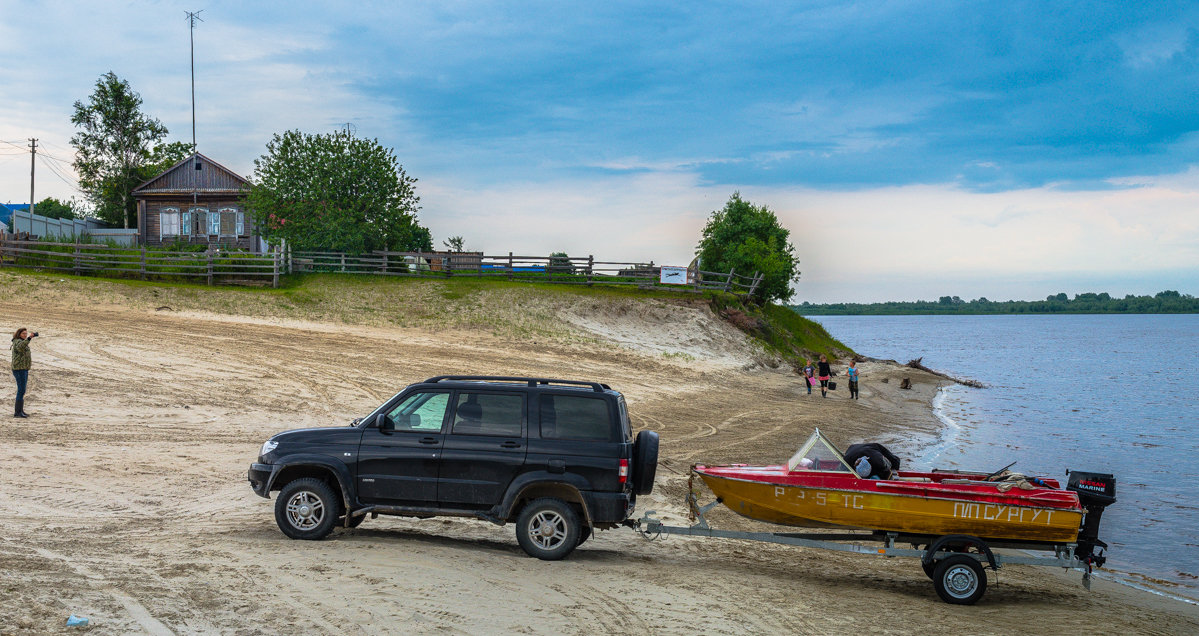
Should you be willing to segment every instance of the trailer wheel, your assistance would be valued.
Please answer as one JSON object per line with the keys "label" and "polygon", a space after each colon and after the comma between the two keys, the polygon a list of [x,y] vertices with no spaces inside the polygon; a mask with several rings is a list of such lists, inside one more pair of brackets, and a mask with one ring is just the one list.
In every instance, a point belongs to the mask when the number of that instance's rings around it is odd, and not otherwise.
{"label": "trailer wheel", "polygon": [[930,580],[934,578],[935,569],[939,561],[934,560],[928,563],[921,562],[921,566],[923,570],[926,575]]}
{"label": "trailer wheel", "polygon": [[944,602],[952,604],[971,605],[977,602],[985,593],[987,581],[984,569],[977,559],[968,555],[961,554],[949,556],[937,562],[932,575],[933,584],[938,595]]}

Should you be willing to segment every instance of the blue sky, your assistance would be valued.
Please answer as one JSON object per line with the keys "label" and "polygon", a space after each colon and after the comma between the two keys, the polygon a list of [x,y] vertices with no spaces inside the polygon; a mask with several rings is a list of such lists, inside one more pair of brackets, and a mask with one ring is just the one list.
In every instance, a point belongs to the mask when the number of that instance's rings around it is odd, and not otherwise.
{"label": "blue sky", "polygon": [[[1058,292],[1150,293],[1168,287],[1199,294],[1199,177],[1192,168],[1199,158],[1199,5],[1192,3],[836,3],[731,3],[667,6],[660,3],[296,3],[285,6],[162,2],[97,6],[0,1],[0,140],[15,142],[37,135],[57,159],[70,160],[70,106],[108,69],[129,80],[178,140],[190,137],[185,9],[205,9],[196,33],[198,141],[202,151],[248,176],[269,135],[291,127],[317,133],[347,124],[395,149],[423,198],[422,218],[439,238],[461,233],[470,247],[497,252],[558,250],[623,259],[688,262],[704,218],[735,190],[774,209],[792,232],[804,266],[796,300],[827,301],[931,298],[942,295],[1035,298]],[[0,201],[28,199],[28,163],[13,145],[0,144]],[[38,192],[68,197],[71,181],[48,173]]]}

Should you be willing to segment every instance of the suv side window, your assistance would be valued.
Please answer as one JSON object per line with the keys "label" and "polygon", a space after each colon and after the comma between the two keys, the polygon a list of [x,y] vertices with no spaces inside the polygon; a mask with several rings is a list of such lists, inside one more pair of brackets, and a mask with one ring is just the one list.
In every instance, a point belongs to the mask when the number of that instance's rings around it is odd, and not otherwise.
{"label": "suv side window", "polygon": [[510,394],[461,392],[457,395],[452,432],[454,434],[518,437],[522,435],[524,396],[520,394]]}
{"label": "suv side window", "polygon": [[450,394],[446,392],[420,392],[412,395],[405,399],[387,414],[388,419],[394,424],[396,431],[437,432],[442,429],[446,411],[449,403]]}
{"label": "suv side window", "polygon": [[541,394],[539,404],[541,438],[546,439],[608,441],[612,439],[612,426],[608,402],[602,398],[563,395]]}

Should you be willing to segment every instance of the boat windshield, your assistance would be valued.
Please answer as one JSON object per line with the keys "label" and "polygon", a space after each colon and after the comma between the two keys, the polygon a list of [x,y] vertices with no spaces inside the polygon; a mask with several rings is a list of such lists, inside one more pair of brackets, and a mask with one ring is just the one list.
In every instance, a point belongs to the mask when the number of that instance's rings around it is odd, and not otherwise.
{"label": "boat windshield", "polygon": [[788,472],[805,471],[846,472],[853,473],[852,468],[847,464],[839,450],[816,429],[815,431],[793,456],[787,462]]}

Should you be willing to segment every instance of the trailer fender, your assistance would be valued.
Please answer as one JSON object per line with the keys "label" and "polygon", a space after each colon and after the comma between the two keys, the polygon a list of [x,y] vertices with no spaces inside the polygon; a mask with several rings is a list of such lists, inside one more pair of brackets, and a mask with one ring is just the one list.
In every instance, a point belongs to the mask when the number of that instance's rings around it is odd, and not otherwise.
{"label": "trailer fender", "polygon": [[940,551],[952,547],[976,547],[985,557],[992,570],[997,570],[999,566],[992,551],[983,539],[968,535],[945,535],[930,543],[921,560],[926,571],[933,566],[936,560],[936,554]]}

